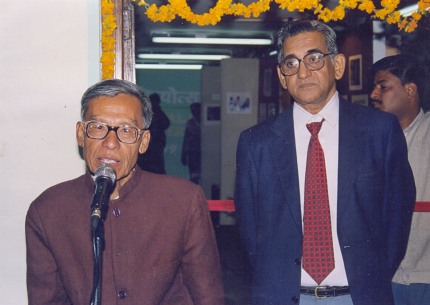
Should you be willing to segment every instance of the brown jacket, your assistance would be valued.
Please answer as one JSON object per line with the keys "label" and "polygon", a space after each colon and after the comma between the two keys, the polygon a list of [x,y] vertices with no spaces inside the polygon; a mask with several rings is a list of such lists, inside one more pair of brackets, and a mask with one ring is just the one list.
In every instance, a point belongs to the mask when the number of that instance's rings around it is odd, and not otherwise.
{"label": "brown jacket", "polygon": [[[103,258],[102,305],[122,304],[127,305],[220,305],[224,304],[219,259],[216,242],[205,199],[201,188],[182,179],[144,172],[136,168],[134,175],[120,190],[120,198],[109,203],[109,210],[104,224],[105,236],[105,247]],[[90,221],[90,207],[94,186],[91,176],[88,173],[76,179],[52,187],[40,195],[30,206],[26,221],[27,259],[27,282],[29,305],[65,304],[82,305],[89,304],[93,282],[93,260]]]}

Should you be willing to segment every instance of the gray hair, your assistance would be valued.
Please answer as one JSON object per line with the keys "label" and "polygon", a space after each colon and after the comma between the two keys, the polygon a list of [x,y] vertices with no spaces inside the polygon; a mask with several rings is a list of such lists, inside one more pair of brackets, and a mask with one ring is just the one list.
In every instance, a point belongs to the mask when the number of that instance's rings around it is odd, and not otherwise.
{"label": "gray hair", "polygon": [[104,80],[95,84],[86,90],[82,97],[81,102],[81,117],[83,121],[88,109],[88,105],[91,100],[101,96],[115,97],[119,94],[123,94],[130,95],[136,97],[140,101],[142,109],[143,119],[144,124],[143,129],[148,129],[152,121],[153,113],[150,101],[141,88],[135,84],[129,81],[118,79],[107,79],[109,80]]}
{"label": "gray hair", "polygon": [[338,52],[336,41],[336,34],[334,30],[327,25],[317,20],[312,20],[306,19],[304,20],[298,20],[290,21],[286,24],[278,31],[277,36],[278,62],[280,65],[284,57],[283,50],[284,41],[289,38],[297,35],[301,33],[310,32],[319,32],[323,34],[326,45],[329,53],[333,53],[330,57],[333,62],[334,57]]}

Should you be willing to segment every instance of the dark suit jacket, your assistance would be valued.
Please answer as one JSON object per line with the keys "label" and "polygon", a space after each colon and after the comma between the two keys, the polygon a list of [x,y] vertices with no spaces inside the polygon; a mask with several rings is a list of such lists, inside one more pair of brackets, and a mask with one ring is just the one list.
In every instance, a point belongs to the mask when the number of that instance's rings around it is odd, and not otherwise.
{"label": "dark suit jacket", "polygon": [[[414,181],[407,157],[407,149],[403,133],[395,117],[373,109],[340,101],[339,131],[338,204],[338,235],[354,305],[393,305],[390,282],[405,252],[415,195]],[[239,226],[253,271],[253,304],[298,304],[301,273],[302,241],[302,225],[292,106],[272,121],[258,125],[241,133],[237,151],[237,171],[235,197]]]}
{"label": "dark suit jacket", "polygon": [[[200,187],[190,182],[177,178],[143,172],[137,167],[133,176],[120,190],[120,199],[109,202],[109,212],[104,223],[105,235],[105,246],[103,260],[102,305],[128,305],[224,305],[218,252],[206,200]],[[89,173],[78,178],[55,186],[42,193],[30,206],[26,221],[27,255],[27,280],[29,300],[29,305],[70,305],[82,305],[89,304],[93,280],[93,260],[90,223],[90,205],[95,186]]]}

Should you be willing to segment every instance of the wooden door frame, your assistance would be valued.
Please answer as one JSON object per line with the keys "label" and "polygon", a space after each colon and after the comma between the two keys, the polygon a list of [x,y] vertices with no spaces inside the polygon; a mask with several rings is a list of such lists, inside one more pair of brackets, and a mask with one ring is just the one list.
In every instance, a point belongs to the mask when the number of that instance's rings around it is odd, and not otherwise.
{"label": "wooden door frame", "polygon": [[115,37],[116,41],[115,50],[115,61],[114,78],[127,80],[135,83],[135,29],[134,8],[130,0],[114,0],[115,8],[115,14],[117,26],[115,30]]}

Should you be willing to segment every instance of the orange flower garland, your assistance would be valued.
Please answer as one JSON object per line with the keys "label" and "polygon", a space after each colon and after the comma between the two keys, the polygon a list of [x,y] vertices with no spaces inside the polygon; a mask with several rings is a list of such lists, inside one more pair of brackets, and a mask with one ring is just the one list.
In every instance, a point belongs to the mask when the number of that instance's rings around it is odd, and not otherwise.
{"label": "orange flower garland", "polygon": [[114,34],[115,29],[117,28],[115,15],[114,12],[115,7],[112,0],[101,0],[102,31],[101,44],[102,50],[102,54],[100,60],[102,67],[102,79],[113,78],[115,70],[115,48],[116,42]]}
{"label": "orange flower garland", "polygon": [[[377,9],[372,0],[339,0],[339,4],[331,10],[319,2],[322,0],[258,0],[247,5],[240,3],[232,3],[232,0],[218,0],[213,8],[208,12],[201,14],[197,14],[193,13],[186,0],[168,0],[169,4],[158,6],[155,4],[149,4],[143,0],[131,0],[137,3],[137,5],[146,7],[146,14],[149,19],[155,22],[172,22],[177,16],[187,21],[200,26],[215,25],[219,22],[223,16],[228,15],[241,16],[245,18],[257,18],[263,13],[269,11],[271,2],[278,4],[280,9],[286,9],[291,12],[296,11],[302,12],[312,9],[317,18],[325,22],[341,20],[345,17],[346,10],[356,9],[365,12],[375,19],[385,21],[390,24],[397,24],[399,29],[407,32],[411,32],[415,30],[421,17],[428,13],[430,8],[430,0],[419,0],[418,5],[418,10],[408,17],[401,17],[400,12],[397,10],[400,0],[382,0],[380,4],[381,8]],[[102,50],[102,55],[100,61],[102,65],[102,79],[113,78],[115,70],[115,39],[114,32],[117,26],[114,11],[114,4],[112,0],[101,0],[102,28],[102,36],[101,40]]]}
{"label": "orange flower garland", "polygon": [[345,17],[345,11],[348,9],[357,9],[365,12],[373,18],[383,20],[390,24],[397,24],[400,30],[411,32],[416,28],[418,22],[424,14],[428,13],[430,6],[430,0],[420,0],[418,3],[418,11],[408,17],[401,17],[397,8],[401,0],[382,0],[380,4],[381,8],[377,9],[372,0],[340,0],[338,5],[334,8],[330,9],[321,4],[320,0],[258,0],[247,5],[240,3],[232,3],[232,0],[218,0],[213,8],[206,13],[200,14],[193,13],[186,0],[168,0],[169,4],[158,6],[155,4],[149,4],[143,0],[132,0],[139,5],[143,5],[147,7],[146,14],[149,19],[155,22],[169,22],[173,20],[178,16],[187,21],[201,26],[210,25],[216,25],[224,15],[230,15],[241,16],[245,18],[257,17],[270,9],[270,4],[273,2],[278,4],[280,9],[286,9],[291,12],[296,11],[302,12],[312,9],[317,18],[325,22],[341,20]]}

